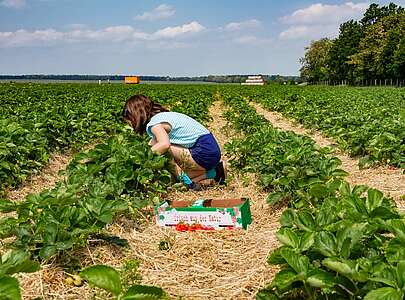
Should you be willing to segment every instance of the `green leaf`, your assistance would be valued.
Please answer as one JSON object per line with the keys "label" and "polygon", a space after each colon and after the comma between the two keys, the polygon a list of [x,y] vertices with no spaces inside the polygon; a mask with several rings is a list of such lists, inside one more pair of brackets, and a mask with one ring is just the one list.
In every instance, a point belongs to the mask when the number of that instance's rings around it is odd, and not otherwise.
{"label": "green leaf", "polygon": [[312,232],[306,232],[301,236],[299,248],[301,252],[305,251],[312,247],[312,246],[314,243],[316,233]]}
{"label": "green leaf", "polygon": [[268,258],[267,257],[267,262],[272,265],[283,264],[287,263],[286,262],[284,258],[283,258],[281,254],[281,250],[287,246],[283,246],[281,247],[276,249],[272,251]]}
{"label": "green leaf", "polygon": [[294,253],[292,249],[288,248],[284,248],[280,250],[280,254],[291,268],[297,273],[303,277],[306,273],[309,267],[309,261],[308,257],[305,256],[300,254]]}
{"label": "green leaf", "polygon": [[0,212],[5,213],[11,212],[16,210],[16,203],[10,200],[4,199],[0,199]]}
{"label": "green leaf", "polygon": [[122,287],[120,277],[118,272],[113,268],[108,266],[102,265],[95,265],[85,269],[80,272],[80,276],[87,281],[95,286],[106,290],[112,293],[113,295],[118,296],[121,292]]}
{"label": "green leaf", "polygon": [[163,289],[160,288],[155,286],[139,285],[133,285],[135,286],[131,286],[122,298],[124,300],[150,300],[163,299],[167,296]]}
{"label": "green leaf", "polygon": [[365,185],[356,185],[353,189],[352,193],[358,196],[360,196],[369,189],[369,187]]}
{"label": "green leaf", "polygon": [[333,258],[327,258],[322,261],[323,265],[327,267],[327,268],[340,274],[345,276],[353,274],[356,271],[354,267],[351,263],[345,261],[341,261],[337,259]]}
{"label": "green leaf", "polygon": [[396,212],[386,207],[381,206],[376,208],[371,212],[370,217],[375,218],[379,218],[385,220],[391,219],[395,219],[400,218],[400,215]]}
{"label": "green leaf", "polygon": [[21,300],[21,294],[19,285],[18,280],[10,276],[1,276],[0,279],[0,299],[7,300]]}
{"label": "green leaf", "polygon": [[333,234],[329,232],[325,231],[321,231],[320,233],[319,231],[315,237],[314,247],[317,251],[323,255],[328,257],[331,256],[336,256],[337,254],[337,247],[336,240]]}
{"label": "green leaf", "polygon": [[279,221],[282,227],[291,227],[294,225],[294,221],[296,217],[296,214],[294,210],[290,208],[285,210],[284,211],[281,216]]}
{"label": "green leaf", "polygon": [[390,240],[386,249],[386,255],[385,255],[388,261],[392,263],[398,262],[404,260],[405,254],[405,241],[399,238],[395,238],[391,240]]}
{"label": "green leaf", "polygon": [[40,267],[39,263],[30,260],[30,254],[24,251],[20,250],[14,250],[8,252],[2,256],[1,260],[0,269],[0,275],[8,274],[10,275],[15,273],[24,272],[29,273],[38,271]]}
{"label": "green leaf", "polygon": [[367,210],[370,214],[375,208],[380,207],[383,201],[384,196],[382,192],[378,190],[369,188],[371,189],[368,190],[368,195],[366,200],[365,203]]}
{"label": "green leaf", "polygon": [[349,175],[349,173],[341,169],[338,169],[334,170],[331,174],[332,176],[339,177],[344,177]]}
{"label": "green leaf", "polygon": [[364,300],[403,300],[404,294],[399,291],[393,288],[389,287],[384,287],[368,292],[364,298]]}
{"label": "green leaf", "polygon": [[347,181],[342,181],[342,183],[339,190],[340,192],[343,196],[347,196],[350,197],[352,195],[350,185]]}
{"label": "green leaf", "polygon": [[287,268],[280,271],[276,274],[271,284],[271,286],[275,287],[281,291],[287,290],[287,289],[291,288],[291,284],[297,281],[300,281],[299,277],[298,277],[296,272],[292,269],[291,268]]}
{"label": "green leaf", "polygon": [[323,265],[329,269],[349,278],[357,281],[364,282],[368,280],[368,274],[364,271],[360,270],[354,261],[342,259],[334,258],[327,258],[322,261]]}
{"label": "green leaf", "polygon": [[309,194],[314,197],[320,199],[327,197],[329,195],[329,191],[327,187],[323,184],[314,184],[309,191]]}
{"label": "green leaf", "polygon": [[397,275],[397,277],[398,287],[404,291],[405,289],[405,261],[400,261],[402,262],[399,262],[396,269]]}
{"label": "green leaf", "polygon": [[274,205],[282,200],[285,196],[285,194],[281,192],[272,192],[274,193],[270,193],[267,198],[267,202],[270,206]]}
{"label": "green leaf", "polygon": [[336,199],[326,199],[322,204],[320,208],[316,217],[316,222],[319,227],[323,227],[331,223],[335,219],[336,213],[336,208],[335,210],[336,203]]}
{"label": "green leaf", "polygon": [[[368,223],[364,222],[365,223],[355,223],[345,222],[344,224],[343,222],[343,227],[338,230],[336,234],[337,244],[338,249],[340,250],[347,251],[351,249],[353,245],[357,244],[363,237],[367,228]],[[344,247],[348,247],[348,249],[345,249],[344,248]],[[350,243],[347,243],[349,239]]]}
{"label": "green leaf", "polygon": [[312,216],[309,212],[305,211],[301,211],[297,216],[298,216],[296,224],[298,228],[305,231],[310,232],[314,231],[316,228],[315,222]]}
{"label": "green leaf", "polygon": [[312,286],[318,288],[332,288],[336,283],[336,282],[333,275],[327,272],[320,269],[316,269],[312,271],[311,271],[308,276],[306,280],[307,283]]}
{"label": "green leaf", "polygon": [[280,242],[284,245],[289,246],[293,248],[298,248],[300,244],[299,238],[295,232],[292,229],[284,227],[285,228],[281,228],[276,234],[276,236]]}

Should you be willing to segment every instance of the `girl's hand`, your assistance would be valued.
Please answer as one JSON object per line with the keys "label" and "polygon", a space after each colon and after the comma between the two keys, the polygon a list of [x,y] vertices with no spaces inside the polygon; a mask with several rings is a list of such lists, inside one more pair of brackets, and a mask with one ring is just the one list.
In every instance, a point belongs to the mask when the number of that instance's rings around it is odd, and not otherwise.
{"label": "girl's hand", "polygon": [[148,145],[150,146],[154,146],[157,142],[155,138],[154,137],[149,141]]}

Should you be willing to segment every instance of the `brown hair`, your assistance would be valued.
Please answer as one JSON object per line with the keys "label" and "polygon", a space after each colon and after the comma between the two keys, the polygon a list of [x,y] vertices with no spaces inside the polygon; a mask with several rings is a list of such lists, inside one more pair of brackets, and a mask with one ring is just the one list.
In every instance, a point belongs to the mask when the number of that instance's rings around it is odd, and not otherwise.
{"label": "brown hair", "polygon": [[124,120],[129,122],[136,133],[142,133],[146,131],[146,126],[152,117],[158,113],[163,112],[170,111],[158,103],[153,102],[149,97],[142,95],[134,95],[127,99],[122,112],[122,116]]}

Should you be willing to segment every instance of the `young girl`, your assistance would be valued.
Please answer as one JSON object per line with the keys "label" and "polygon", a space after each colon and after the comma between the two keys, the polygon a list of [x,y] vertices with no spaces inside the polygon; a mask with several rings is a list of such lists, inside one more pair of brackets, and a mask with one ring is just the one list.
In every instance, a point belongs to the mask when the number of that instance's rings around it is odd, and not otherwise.
{"label": "young girl", "polygon": [[187,115],[175,112],[171,112],[159,104],[154,102],[146,96],[142,95],[134,95],[127,100],[122,113],[123,119],[138,133],[147,133],[151,139],[150,143],[152,151],[162,154],[169,151],[174,159],[172,162],[174,167],[174,174],[177,180],[183,182],[189,189],[198,190],[200,189],[198,182],[205,179],[213,179],[220,184],[225,184],[225,172],[223,163],[221,160],[221,153],[218,144],[210,131],[197,121]]}

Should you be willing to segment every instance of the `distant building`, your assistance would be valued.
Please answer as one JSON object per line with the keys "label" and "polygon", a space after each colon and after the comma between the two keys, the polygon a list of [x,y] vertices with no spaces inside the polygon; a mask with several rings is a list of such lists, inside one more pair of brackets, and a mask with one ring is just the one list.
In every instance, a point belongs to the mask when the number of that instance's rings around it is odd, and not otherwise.
{"label": "distant building", "polygon": [[124,79],[125,84],[139,84],[140,82],[140,77],[138,76],[125,76]]}
{"label": "distant building", "polygon": [[246,81],[240,84],[244,85],[264,85],[265,83],[261,75],[256,75],[252,76],[247,76],[249,77],[245,80]]}

